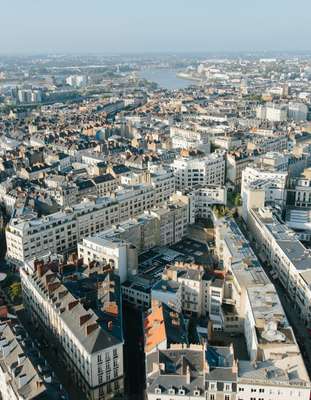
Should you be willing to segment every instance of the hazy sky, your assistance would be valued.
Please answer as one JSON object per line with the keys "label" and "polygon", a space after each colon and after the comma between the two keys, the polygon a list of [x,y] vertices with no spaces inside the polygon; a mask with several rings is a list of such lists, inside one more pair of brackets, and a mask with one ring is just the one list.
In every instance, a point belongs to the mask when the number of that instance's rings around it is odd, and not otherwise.
{"label": "hazy sky", "polygon": [[311,0],[128,0],[0,0],[0,53],[79,52],[99,52],[103,53],[181,51],[214,51],[311,50]]}

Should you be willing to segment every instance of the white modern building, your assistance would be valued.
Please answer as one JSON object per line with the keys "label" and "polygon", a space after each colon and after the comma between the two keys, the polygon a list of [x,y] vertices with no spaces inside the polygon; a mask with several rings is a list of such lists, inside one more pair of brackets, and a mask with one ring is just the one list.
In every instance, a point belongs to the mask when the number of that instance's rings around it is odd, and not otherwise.
{"label": "white modern building", "polygon": [[286,105],[271,103],[267,103],[267,105],[263,106],[259,106],[256,111],[258,120],[259,119],[265,119],[269,121],[274,122],[286,121],[287,119],[287,114],[288,110]]}
{"label": "white modern building", "polygon": [[112,225],[134,217],[164,203],[174,191],[174,180],[170,174],[167,178],[155,180],[153,184],[143,184],[121,188],[113,193],[111,197],[99,197],[94,201],[84,200],[80,203],[63,209],[62,211],[39,218],[34,214],[18,217],[14,214],[6,228],[7,254],[8,260],[13,263],[19,263],[36,256],[40,256],[48,252],[61,254],[70,252],[75,250],[77,245],[83,238],[104,230]]}
{"label": "white modern building", "polygon": [[188,157],[182,157],[175,159],[171,166],[175,176],[176,190],[181,190],[191,189],[198,185],[204,186],[209,185],[223,185],[225,181],[225,171],[226,163],[223,153],[213,153],[202,158]]}
{"label": "white modern building", "polygon": [[278,205],[281,209],[284,207],[286,200],[286,184],[288,175],[287,171],[279,171],[274,168],[270,168],[267,166],[256,165],[254,166],[246,167],[242,173],[241,195],[243,206],[242,214],[245,221],[247,220],[248,210],[255,207],[261,207],[265,204]]}
{"label": "white modern building", "polygon": [[189,222],[188,217],[188,205],[176,201],[144,213],[138,216],[134,219],[130,219],[92,236],[84,238],[82,242],[78,244],[78,255],[87,262],[97,260],[111,265],[119,275],[122,283],[128,278],[128,275],[133,275],[137,273],[138,263],[138,255],[157,246],[168,246],[177,243],[185,236]]}

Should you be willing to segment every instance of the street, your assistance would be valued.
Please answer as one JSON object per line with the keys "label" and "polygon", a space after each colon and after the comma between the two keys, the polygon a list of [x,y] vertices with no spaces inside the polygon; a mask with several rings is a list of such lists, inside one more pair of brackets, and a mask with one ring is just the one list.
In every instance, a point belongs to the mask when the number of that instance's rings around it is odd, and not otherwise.
{"label": "street", "polygon": [[144,391],[145,379],[145,363],[143,343],[143,333],[142,316],[141,312],[135,310],[129,306],[124,306],[123,310],[125,343],[124,350],[124,364],[125,386],[126,399],[131,400],[142,400]]}

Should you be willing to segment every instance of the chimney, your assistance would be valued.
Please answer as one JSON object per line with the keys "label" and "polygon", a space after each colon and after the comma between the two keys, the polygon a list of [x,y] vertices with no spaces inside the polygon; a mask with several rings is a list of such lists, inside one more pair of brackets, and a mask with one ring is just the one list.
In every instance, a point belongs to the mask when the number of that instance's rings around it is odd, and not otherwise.
{"label": "chimney", "polygon": [[48,286],[48,292],[51,293],[52,293],[61,286],[61,283],[59,282],[52,282],[54,283],[49,283]]}
{"label": "chimney", "polygon": [[189,365],[188,367],[187,365],[186,372],[186,384],[189,385],[191,380],[190,371]]}
{"label": "chimney", "polygon": [[52,280],[54,277],[55,279],[55,274],[51,273],[50,273],[46,275],[45,276],[45,283],[47,287],[48,285]]}
{"label": "chimney", "polygon": [[68,292],[68,290],[64,290],[58,293],[58,298],[59,300],[63,299],[63,298]]}
{"label": "chimney", "polygon": [[38,389],[44,386],[44,384],[42,380],[38,380],[37,382],[36,380],[36,385],[37,389]]}
{"label": "chimney", "polygon": [[26,359],[25,355],[22,353],[20,353],[20,355],[19,353],[17,357],[18,361],[18,365],[20,366]]}
{"label": "chimney", "polygon": [[91,318],[91,314],[86,314],[81,316],[80,317],[80,326],[81,326],[85,323]]}
{"label": "chimney", "polygon": [[95,322],[96,323],[92,323],[86,326],[86,335],[89,335],[98,328],[98,324]]}
{"label": "chimney", "polygon": [[79,302],[79,300],[75,300],[69,303],[68,304],[68,311],[72,310]]}
{"label": "chimney", "polygon": [[238,372],[238,364],[237,360],[233,360],[232,371],[233,374],[237,374]]}
{"label": "chimney", "polygon": [[35,261],[35,269],[39,278],[41,278],[43,276],[45,268],[44,269],[44,265],[43,261]]}

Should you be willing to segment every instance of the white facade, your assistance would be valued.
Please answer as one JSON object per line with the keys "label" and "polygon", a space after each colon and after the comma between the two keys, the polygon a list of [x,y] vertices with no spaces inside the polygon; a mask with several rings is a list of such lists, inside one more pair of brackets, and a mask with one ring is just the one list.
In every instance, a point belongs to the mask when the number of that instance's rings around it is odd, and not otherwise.
{"label": "white facade", "polygon": [[274,122],[286,121],[287,119],[287,106],[285,105],[280,105],[272,103],[268,103],[266,106],[262,106],[258,107],[256,111],[257,117],[259,119],[265,119],[269,121]]}
{"label": "white facade", "polygon": [[89,237],[83,239],[82,243],[78,243],[78,255],[87,262],[97,260],[113,266],[120,277],[122,283],[126,280],[129,274],[136,274],[138,266],[138,255],[156,246],[166,246],[174,244],[180,241],[185,235],[187,230],[188,220],[188,209],[187,205],[175,202],[162,207],[157,208],[138,216],[134,219],[124,221],[118,225]]}
{"label": "white facade", "polygon": [[190,194],[191,195],[195,210],[195,216],[199,218],[206,218],[210,217],[211,211],[211,206],[216,205],[227,205],[227,188],[224,186],[218,185],[220,186],[210,186],[193,190]]}
{"label": "white facade", "polygon": [[223,185],[225,180],[225,160],[223,154],[214,153],[210,155],[202,158],[181,158],[175,159],[171,166],[175,175],[176,189],[181,190],[190,189],[198,185],[204,186],[209,185]]}
{"label": "white facade", "polygon": [[287,172],[277,171],[269,171],[263,168],[247,167],[242,171],[242,177],[241,194],[243,206],[243,218],[246,222],[249,209],[262,207],[265,204],[270,204],[277,205],[282,208],[285,204],[286,198],[286,191],[285,189],[288,175]]}
{"label": "white facade", "polygon": [[172,142],[172,147],[174,148],[195,149],[200,150],[205,152],[206,154],[210,152],[210,145],[208,135],[206,132],[197,131],[174,126],[170,128],[170,135]]}
{"label": "white facade", "polygon": [[101,231],[117,223],[134,217],[168,200],[174,189],[171,176],[166,179],[162,180],[154,185],[138,185],[119,190],[114,193],[113,197],[99,198],[95,201],[84,201],[60,212],[36,219],[33,215],[31,219],[16,218],[12,218],[6,229],[7,250],[7,257],[10,262],[16,263],[51,252],[60,254],[75,250],[77,243],[85,237]]}

